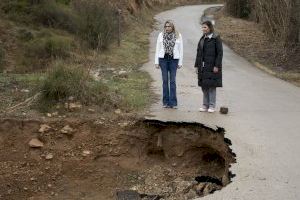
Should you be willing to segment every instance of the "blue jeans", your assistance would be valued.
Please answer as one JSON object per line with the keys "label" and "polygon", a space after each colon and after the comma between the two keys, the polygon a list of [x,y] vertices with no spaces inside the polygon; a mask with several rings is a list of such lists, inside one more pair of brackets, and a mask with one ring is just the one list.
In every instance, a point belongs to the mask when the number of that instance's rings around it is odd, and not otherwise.
{"label": "blue jeans", "polygon": [[163,105],[173,107],[173,106],[177,106],[176,85],[176,75],[178,63],[178,59],[170,59],[160,58],[159,60],[159,64],[162,72],[163,88]]}
{"label": "blue jeans", "polygon": [[203,96],[203,107],[208,108],[215,108],[216,104],[216,87],[207,88],[203,88],[202,86]]}

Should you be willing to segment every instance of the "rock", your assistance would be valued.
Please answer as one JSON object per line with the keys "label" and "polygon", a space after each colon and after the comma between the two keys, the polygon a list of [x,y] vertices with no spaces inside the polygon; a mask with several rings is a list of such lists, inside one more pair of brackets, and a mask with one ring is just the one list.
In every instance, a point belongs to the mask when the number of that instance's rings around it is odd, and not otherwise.
{"label": "rock", "polygon": [[94,113],[95,111],[95,109],[90,109],[92,108],[88,109],[89,112]]}
{"label": "rock", "polygon": [[115,68],[107,68],[107,71],[115,71]]}
{"label": "rock", "polygon": [[100,124],[101,125],[106,123],[100,120],[96,120],[94,123],[95,125],[99,125]]}
{"label": "rock", "polygon": [[184,154],[185,153],[184,150],[183,150],[176,152],[176,154],[178,157],[182,157]]}
{"label": "rock", "polygon": [[229,112],[228,108],[223,106],[224,107],[220,107],[220,113],[223,114],[228,114],[228,110]]}
{"label": "rock", "polygon": [[46,117],[51,117],[53,116],[49,113],[45,114],[48,116]]}
{"label": "rock", "polygon": [[207,195],[212,193],[217,190],[220,190],[221,188],[222,187],[218,185],[213,183],[207,183],[203,191],[203,195]]}
{"label": "rock", "polygon": [[129,190],[138,191],[138,187],[136,186],[134,186],[130,188],[131,189]]}
{"label": "rock", "polygon": [[128,74],[127,71],[122,70],[118,72],[118,76],[121,78],[128,78]]}
{"label": "rock", "polygon": [[52,157],[54,157],[52,153],[50,153],[46,155],[45,158],[46,160],[50,160],[54,158]]}
{"label": "rock", "polygon": [[122,70],[118,72],[119,75],[126,74],[128,72],[126,71]]}
{"label": "rock", "polygon": [[115,110],[116,115],[117,114],[121,114],[121,110],[120,109],[116,109],[118,110]]}
{"label": "rock", "polygon": [[67,135],[72,135],[74,131],[75,130],[68,125],[67,125],[63,127],[60,132]]}
{"label": "rock", "polygon": [[57,116],[58,114],[57,110],[56,112],[54,112],[53,111],[52,116]]}
{"label": "rock", "polygon": [[40,128],[38,132],[43,133],[47,132],[52,129],[51,128],[51,127],[46,124],[42,124],[41,123]]}
{"label": "rock", "polygon": [[78,102],[74,103],[70,103],[68,104],[68,108],[71,112],[72,111],[78,110],[82,108],[82,105]]}
{"label": "rock", "polygon": [[206,185],[206,183],[198,183],[200,184],[196,185],[195,190],[198,195],[201,196],[203,195],[203,191]]}
{"label": "rock", "polygon": [[21,92],[25,93],[29,93],[30,91],[27,89],[22,89]]}
{"label": "rock", "polygon": [[84,150],[82,153],[83,156],[85,157],[91,154],[91,151],[87,150]]}
{"label": "rock", "polygon": [[123,123],[119,123],[117,124],[121,127],[126,127],[130,124],[128,122],[124,122]]}
{"label": "rock", "polygon": [[43,142],[42,142],[39,140],[35,138],[33,139],[31,139],[29,143],[29,146],[33,148],[40,148],[44,146]]}

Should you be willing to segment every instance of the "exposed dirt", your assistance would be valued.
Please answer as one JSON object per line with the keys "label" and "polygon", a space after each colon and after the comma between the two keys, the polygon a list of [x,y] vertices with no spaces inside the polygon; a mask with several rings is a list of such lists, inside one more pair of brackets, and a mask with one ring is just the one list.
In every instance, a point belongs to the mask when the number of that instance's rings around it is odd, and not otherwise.
{"label": "exposed dirt", "polygon": [[[56,121],[48,122],[2,119],[0,123],[0,199],[28,199],[32,200],[59,199],[92,199],[103,200],[116,199],[116,191],[135,190],[147,200],[147,195],[157,195],[164,199],[183,200],[206,195],[227,185],[230,179],[229,167],[235,160],[234,156],[229,147],[230,141],[224,137],[224,129],[213,130],[199,124],[181,123],[168,123],[156,121],[118,120],[111,120],[103,118],[96,121],[84,121],[76,119],[66,119],[60,122]],[[38,139],[44,146],[35,148],[28,145],[32,139]]]}

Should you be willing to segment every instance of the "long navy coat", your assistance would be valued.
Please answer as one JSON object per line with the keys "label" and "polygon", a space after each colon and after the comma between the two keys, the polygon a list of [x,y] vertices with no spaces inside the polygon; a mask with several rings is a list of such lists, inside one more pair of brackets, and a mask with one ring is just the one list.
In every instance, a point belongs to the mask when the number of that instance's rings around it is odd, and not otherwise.
{"label": "long navy coat", "polygon": [[[205,36],[203,35],[200,40],[198,44],[197,53],[195,64],[195,67],[198,68],[198,85],[205,88],[216,87],[222,87],[222,68],[223,48],[221,38],[217,34],[213,33],[213,37],[206,39],[207,41],[205,47],[205,56],[204,53],[204,44]],[[214,73],[213,70],[214,67],[218,67],[219,71],[218,73]],[[205,59],[205,65],[203,68],[203,62]]]}

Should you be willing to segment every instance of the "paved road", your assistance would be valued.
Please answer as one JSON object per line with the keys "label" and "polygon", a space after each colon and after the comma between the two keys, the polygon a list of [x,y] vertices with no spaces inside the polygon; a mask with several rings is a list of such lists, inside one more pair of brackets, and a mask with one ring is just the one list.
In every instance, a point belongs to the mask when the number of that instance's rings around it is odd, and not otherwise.
{"label": "paved road", "polygon": [[[184,38],[184,67],[178,71],[177,79],[179,110],[162,109],[161,100],[152,106],[151,113],[155,119],[177,121],[196,121],[211,126],[220,126],[225,128],[227,132],[227,137],[233,141],[233,150],[237,155],[237,163],[230,169],[237,175],[232,183],[222,190],[204,198],[204,200],[235,200],[300,200],[300,88],[278,79],[257,69],[243,58],[239,56],[224,45],[224,58],[223,62],[224,70],[224,88],[218,89],[217,104],[229,106],[230,111],[229,115],[201,113],[196,110],[201,106],[202,98],[201,90],[197,86],[197,80],[193,67],[197,43],[202,33],[199,22],[204,9],[211,6],[205,5],[202,6],[187,6],[164,12],[155,17],[159,22],[163,22],[167,19],[173,19]],[[161,95],[161,72],[154,68],[154,44],[159,31],[155,30],[151,36],[150,60],[143,68],[150,73],[154,80],[153,88],[157,94]],[[158,28],[163,26],[159,23]]]}

